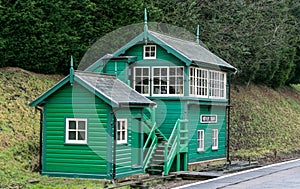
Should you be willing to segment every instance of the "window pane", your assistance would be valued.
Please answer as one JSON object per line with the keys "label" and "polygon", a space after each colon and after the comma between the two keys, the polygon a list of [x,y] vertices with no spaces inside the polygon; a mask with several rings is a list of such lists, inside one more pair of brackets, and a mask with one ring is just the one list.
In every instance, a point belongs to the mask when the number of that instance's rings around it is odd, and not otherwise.
{"label": "window pane", "polygon": [[120,132],[117,132],[117,140],[120,140]]}
{"label": "window pane", "polygon": [[69,131],[69,140],[76,140],[76,131]]}
{"label": "window pane", "polygon": [[155,46],[151,46],[151,51],[155,51]]}
{"label": "window pane", "polygon": [[78,140],[85,140],[85,132],[83,131],[79,131],[78,134]]}
{"label": "window pane", "polygon": [[69,129],[76,129],[76,121],[69,121]]}
{"label": "window pane", "polygon": [[81,130],[85,130],[85,121],[79,121],[78,124],[78,129]]}
{"label": "window pane", "polygon": [[136,76],[141,76],[141,68],[137,68],[135,69],[136,73],[135,72]]}
{"label": "window pane", "polygon": [[121,140],[125,140],[125,131],[122,132],[122,136]]}
{"label": "window pane", "polygon": [[145,49],[145,51],[150,51],[150,47],[148,46],[146,46]]}
{"label": "window pane", "polygon": [[143,75],[145,76],[149,76],[149,69],[147,68],[143,68]]}

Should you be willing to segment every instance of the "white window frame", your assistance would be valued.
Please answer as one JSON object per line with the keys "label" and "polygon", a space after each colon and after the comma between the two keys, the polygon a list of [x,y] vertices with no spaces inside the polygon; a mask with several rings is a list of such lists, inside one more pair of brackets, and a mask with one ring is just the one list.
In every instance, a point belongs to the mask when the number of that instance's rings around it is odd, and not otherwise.
{"label": "white window frame", "polygon": [[204,139],[205,135],[204,134],[204,130],[198,130],[197,133],[197,151],[200,152],[204,151],[204,144],[205,146]]}
{"label": "white window frame", "polygon": [[[156,55],[157,49],[156,45],[144,45],[143,52],[143,59],[156,59]],[[148,51],[147,50],[146,52],[146,48],[148,48],[148,46],[150,50]],[[149,53],[149,56],[146,56],[146,53],[148,52]],[[151,56],[151,53],[154,52],[154,56]],[[151,50],[152,47],[154,47],[154,51]]]}
{"label": "white window frame", "polygon": [[218,150],[218,140],[219,130],[217,129],[212,129],[212,150]]}
{"label": "white window frame", "polygon": [[[216,99],[225,99],[226,97],[226,74],[225,72],[215,71],[210,70],[209,73],[209,98]],[[220,76],[223,75],[223,80],[220,79]],[[223,95],[221,95],[221,91],[223,91]],[[212,78],[212,75],[216,75],[214,76]],[[215,77],[216,76],[218,77]]]}
{"label": "white window frame", "polygon": [[[127,144],[128,142],[128,120],[124,118],[119,118],[121,119],[117,119],[116,134],[117,134],[116,138],[117,144]],[[122,126],[120,123],[123,123],[124,125],[124,129]],[[124,132],[124,134],[125,135],[120,134]],[[120,136],[120,138],[117,137]],[[123,137],[124,136],[124,139]]]}
{"label": "white window frame", "polygon": [[[133,87],[135,90],[137,85],[136,81],[137,75],[136,77],[136,69],[142,69],[141,71],[142,73],[141,72],[142,75],[137,77],[140,77],[141,79],[141,85],[140,83],[141,88],[146,87],[147,87],[148,92],[146,93],[142,93],[138,92],[141,94],[145,96],[150,96],[150,87],[151,83],[150,78],[151,73],[150,72],[150,67],[134,67],[134,74],[133,83]],[[148,69],[148,77],[143,75],[143,68],[144,69]],[[147,78],[148,80],[148,86],[143,84],[143,80],[142,79],[144,79]]]}
{"label": "white window frame", "polygon": [[189,95],[191,96],[203,98],[220,99],[226,99],[226,73],[224,72],[205,69],[194,67],[190,67],[189,82]]}
{"label": "white window frame", "polygon": [[193,67],[190,67],[190,85],[189,83],[190,90],[189,92],[190,96],[195,96],[204,98],[208,98],[208,77],[209,71],[205,69]]}
{"label": "white window frame", "polygon": [[[171,67],[165,66],[153,66],[152,69],[152,83],[151,81],[152,87],[152,96],[183,96],[184,94],[184,67],[182,66],[169,66]],[[175,77],[175,85],[175,90],[180,90],[179,94],[170,94],[170,89],[169,91],[170,86],[174,86],[170,83],[170,77],[174,77],[174,76],[170,76],[170,68],[174,68],[176,69],[180,68],[182,69],[182,77]],[[157,94],[155,92],[155,88],[156,86],[160,86],[161,88],[161,79],[162,77],[166,77],[166,93],[162,94],[161,91]],[[155,69],[167,69],[167,74],[166,76],[162,76],[160,70],[160,74],[159,76],[155,76]],[[159,85],[155,85],[155,79],[158,78],[159,78],[160,83]],[[179,84],[177,83],[179,78],[182,78],[182,84]],[[177,75],[177,70],[175,76],[181,76],[181,75]],[[177,87],[179,88],[176,89],[176,86]]]}
{"label": "white window frame", "polygon": [[[65,123],[66,130],[65,139],[65,143],[70,144],[87,144],[87,127],[88,127],[87,123],[87,119],[85,118],[66,118]],[[70,129],[70,121],[75,121],[76,123],[76,128],[74,129]],[[75,132],[76,139],[69,139],[69,132]],[[78,139],[79,133],[80,132],[84,132],[84,140],[80,140]],[[85,125],[84,129],[80,129],[78,126],[80,121],[85,123]]]}

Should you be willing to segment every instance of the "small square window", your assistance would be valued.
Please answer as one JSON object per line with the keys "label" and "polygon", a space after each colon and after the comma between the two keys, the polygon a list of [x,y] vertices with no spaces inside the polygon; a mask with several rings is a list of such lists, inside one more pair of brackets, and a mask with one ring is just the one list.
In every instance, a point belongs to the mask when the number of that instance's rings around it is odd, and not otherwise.
{"label": "small square window", "polygon": [[156,45],[145,45],[144,48],[144,59],[156,59]]}
{"label": "small square window", "polygon": [[87,119],[79,118],[66,118],[66,132],[65,141],[66,143],[77,144],[86,144],[87,142]]}

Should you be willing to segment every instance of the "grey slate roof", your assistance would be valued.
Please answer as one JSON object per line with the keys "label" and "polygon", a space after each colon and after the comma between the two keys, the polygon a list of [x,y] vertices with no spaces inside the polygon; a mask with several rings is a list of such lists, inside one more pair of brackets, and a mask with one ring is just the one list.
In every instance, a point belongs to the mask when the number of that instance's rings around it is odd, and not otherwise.
{"label": "grey slate roof", "polygon": [[184,40],[166,35],[152,31],[148,31],[150,34],[154,36],[167,45],[171,48],[175,50],[190,60],[201,66],[201,63],[205,63],[223,67],[228,68],[235,71],[237,69],[231,65],[214,54],[210,51],[199,44],[195,42]]}
{"label": "grey slate roof", "polygon": [[87,72],[82,72],[76,71],[75,73],[75,77],[76,77],[82,81],[87,85],[91,87],[97,92],[109,100],[118,105],[130,104],[141,105],[148,105],[152,106],[156,105],[156,104],[145,97],[112,75],[106,75],[97,73]]}

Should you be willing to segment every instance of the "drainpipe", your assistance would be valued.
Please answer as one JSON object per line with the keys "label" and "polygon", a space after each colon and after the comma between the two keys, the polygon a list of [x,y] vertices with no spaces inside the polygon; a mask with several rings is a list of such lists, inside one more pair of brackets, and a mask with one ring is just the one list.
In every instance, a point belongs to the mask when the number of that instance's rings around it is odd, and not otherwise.
{"label": "drainpipe", "polygon": [[230,149],[229,151],[230,145],[230,106],[231,108],[230,101],[230,96],[231,98],[230,92],[231,94],[230,89],[231,88],[230,85],[231,87],[230,80],[230,76],[228,76],[228,98],[227,113],[228,117],[227,120],[227,155],[226,153],[227,157],[226,155],[227,163],[227,165],[231,165],[230,154]]}
{"label": "drainpipe", "polygon": [[43,109],[40,107],[36,106],[35,108],[40,112],[40,130],[39,145],[39,171],[41,175],[42,171],[42,149],[43,147],[42,148],[43,141],[42,143],[43,137],[42,138],[43,134]]}
{"label": "drainpipe", "polygon": [[116,177],[116,147],[117,137],[116,139],[117,131],[117,119],[115,113],[113,115],[114,122],[113,120],[114,124],[113,125],[114,130],[113,145],[113,167],[112,180],[114,181]]}

